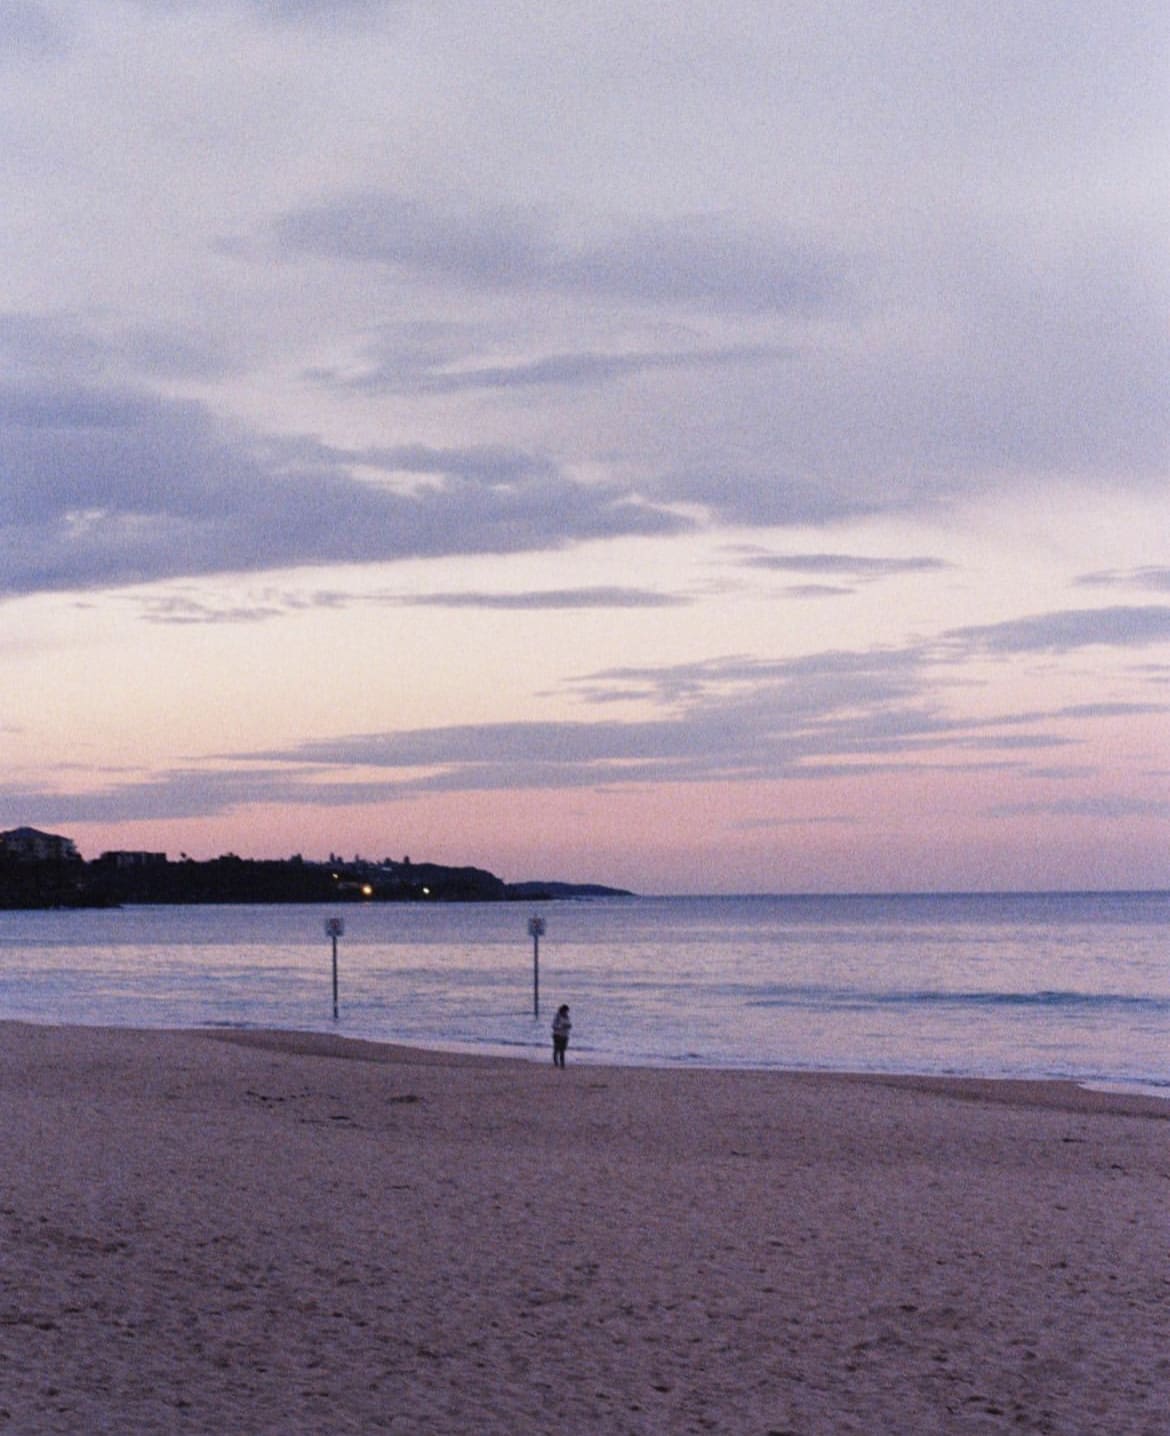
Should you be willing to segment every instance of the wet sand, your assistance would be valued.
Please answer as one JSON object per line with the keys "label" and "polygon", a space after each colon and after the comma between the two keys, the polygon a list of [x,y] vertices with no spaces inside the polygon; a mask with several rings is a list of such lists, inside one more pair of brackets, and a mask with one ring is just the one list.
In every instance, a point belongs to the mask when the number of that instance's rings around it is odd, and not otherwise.
{"label": "wet sand", "polygon": [[609,1068],[463,1057],[291,1034],[155,1033],[0,1024],[0,1431],[90,1433],[569,1433],[920,1433],[947,1432],[1166,1433],[1170,1423],[1170,1103],[1044,1084]]}

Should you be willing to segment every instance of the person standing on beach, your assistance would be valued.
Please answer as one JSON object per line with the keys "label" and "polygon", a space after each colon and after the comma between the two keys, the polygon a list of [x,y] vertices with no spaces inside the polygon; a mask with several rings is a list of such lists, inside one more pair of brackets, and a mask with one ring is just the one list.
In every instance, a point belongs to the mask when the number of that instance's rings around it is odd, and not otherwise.
{"label": "person standing on beach", "polygon": [[572,1024],[570,1018],[568,1004],[562,1004],[557,1010],[552,1023],[553,1061],[556,1066],[564,1068],[565,1064],[565,1056]]}

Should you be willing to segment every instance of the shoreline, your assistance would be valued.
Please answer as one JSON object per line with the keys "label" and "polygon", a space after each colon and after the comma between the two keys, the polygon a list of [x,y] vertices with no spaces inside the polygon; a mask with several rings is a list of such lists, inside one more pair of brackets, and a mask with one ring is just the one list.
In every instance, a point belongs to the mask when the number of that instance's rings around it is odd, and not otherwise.
{"label": "shoreline", "polygon": [[[680,1076],[686,1073],[752,1077],[772,1076],[786,1080],[829,1079],[852,1083],[886,1085],[974,1100],[1003,1101],[1013,1105],[1079,1106],[1078,1097],[1086,1097],[1085,1110],[1170,1118],[1170,1096],[1120,1085],[1088,1084],[1074,1078],[971,1075],[750,1066],[715,1066],[641,1062],[620,1063],[590,1058],[569,1063],[593,1075],[648,1071]],[[478,1052],[460,1048],[417,1046],[306,1029],[226,1028],[207,1027],[188,1029],[107,1029],[166,1033],[188,1031],[242,1046],[309,1056],[323,1056],[393,1065],[516,1065],[522,1067],[543,1067],[550,1062],[543,1050],[540,1057],[498,1052]]]}
{"label": "shoreline", "polygon": [[[652,1071],[668,1073],[717,1073],[792,1077],[838,1077],[859,1081],[955,1084],[975,1084],[1067,1087],[1076,1091],[1152,1102],[1164,1107],[1170,1104],[1170,1084],[1158,1079],[1121,1079],[1012,1073],[1000,1074],[786,1066],[779,1063],[762,1065],[692,1061],[636,1059],[618,1061],[580,1045],[570,1050],[571,1064],[594,1071]],[[550,1048],[542,1042],[515,1048],[493,1044],[437,1044],[398,1042],[317,1028],[270,1028],[262,1026],[206,1024],[187,1027],[153,1027],[127,1023],[78,1023],[0,1017],[0,1031],[6,1026],[168,1034],[194,1033],[253,1046],[291,1042],[293,1051],[303,1042],[306,1053],[319,1042],[324,1053],[332,1043],[399,1055],[402,1060],[496,1062],[541,1067],[548,1061]]]}
{"label": "shoreline", "polygon": [[1070,1083],[832,1073],[617,1067],[454,1054],[319,1033],[75,1027],[0,1022],[0,1134],[8,1157],[0,1177],[0,1431],[240,1432],[240,1436],[326,1431],[537,1433],[554,1423],[562,1433],[856,1433],[1159,1430],[1170,1398],[1166,1205],[1170,1108],[1158,1098],[1087,1091]]}

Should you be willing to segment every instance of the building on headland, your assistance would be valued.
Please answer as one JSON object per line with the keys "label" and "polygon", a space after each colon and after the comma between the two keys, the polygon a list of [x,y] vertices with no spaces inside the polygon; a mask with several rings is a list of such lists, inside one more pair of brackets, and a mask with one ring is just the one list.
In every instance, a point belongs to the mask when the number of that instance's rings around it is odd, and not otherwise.
{"label": "building on headland", "polygon": [[163,852],[135,851],[131,850],[112,850],[103,852],[95,862],[100,865],[114,868],[118,870],[161,866],[167,864],[167,854]]}
{"label": "building on headland", "polygon": [[46,833],[30,827],[19,827],[0,834],[0,856],[15,862],[80,862],[81,858],[74,841],[64,836]]}

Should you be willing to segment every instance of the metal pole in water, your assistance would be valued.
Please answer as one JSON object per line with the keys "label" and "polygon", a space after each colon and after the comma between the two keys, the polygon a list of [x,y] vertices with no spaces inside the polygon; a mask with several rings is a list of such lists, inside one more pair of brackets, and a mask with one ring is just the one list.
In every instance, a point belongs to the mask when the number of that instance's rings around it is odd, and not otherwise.
{"label": "metal pole in water", "polygon": [[539,1018],[539,939],[546,929],[545,921],[541,916],[534,915],[529,919],[528,930],[533,939],[533,1012],[534,1018]]}
{"label": "metal pole in water", "polygon": [[338,952],[338,939],[344,932],[344,921],[340,918],[335,917],[325,920],[325,932],[330,937],[332,945],[332,983],[333,1019],[338,1021],[339,1013]]}

